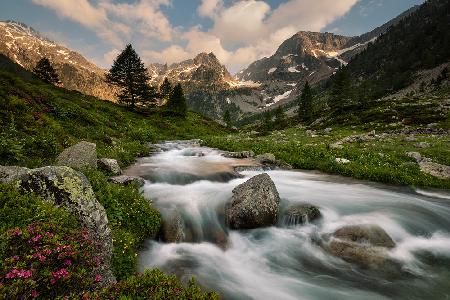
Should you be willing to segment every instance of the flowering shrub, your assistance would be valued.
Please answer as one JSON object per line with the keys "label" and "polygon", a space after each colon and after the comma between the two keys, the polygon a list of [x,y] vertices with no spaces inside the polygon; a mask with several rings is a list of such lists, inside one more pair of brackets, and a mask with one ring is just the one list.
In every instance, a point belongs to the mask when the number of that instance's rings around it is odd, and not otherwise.
{"label": "flowering shrub", "polygon": [[98,282],[102,281],[102,277],[94,272],[101,262],[99,258],[95,256],[95,244],[89,239],[86,230],[65,228],[51,223],[35,222],[23,228],[10,229],[0,237],[0,246],[3,254],[7,254],[0,264],[0,299],[37,298],[52,299],[77,294],[90,289]]}
{"label": "flowering shrub", "polygon": [[93,294],[85,294],[83,298],[87,300],[96,299],[109,299],[113,300],[118,299],[131,299],[136,300],[143,299],[196,299],[200,300],[207,299],[220,299],[216,293],[210,293],[202,291],[200,287],[196,285],[194,280],[190,281],[187,287],[183,286],[179,280],[174,276],[167,275],[156,269],[146,271],[144,274],[140,275],[131,276],[124,280],[110,286],[100,292]]}

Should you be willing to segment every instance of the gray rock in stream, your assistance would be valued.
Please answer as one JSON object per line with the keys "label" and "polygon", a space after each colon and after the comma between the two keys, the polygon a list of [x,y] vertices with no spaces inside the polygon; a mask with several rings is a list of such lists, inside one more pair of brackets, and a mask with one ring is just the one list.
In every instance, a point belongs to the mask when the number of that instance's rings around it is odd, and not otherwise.
{"label": "gray rock in stream", "polygon": [[185,236],[184,231],[184,225],[183,220],[181,215],[177,209],[172,209],[163,213],[163,220],[161,230],[161,237],[165,242],[170,243],[175,243],[182,242]]}
{"label": "gray rock in stream", "polygon": [[342,227],[334,232],[327,243],[322,244],[323,249],[329,253],[347,262],[355,264],[364,269],[372,271],[383,272],[389,275],[398,275],[402,273],[402,269],[400,263],[388,256],[388,250],[395,247],[395,243],[389,235],[380,227],[374,224],[363,224],[361,225],[354,225]]}
{"label": "gray rock in stream", "polygon": [[290,226],[300,225],[303,224],[307,224],[316,220],[320,218],[321,216],[320,210],[316,207],[312,205],[308,204],[297,204],[290,207],[283,213],[282,220],[283,225]]}
{"label": "gray rock in stream", "polygon": [[274,183],[268,174],[264,173],[253,177],[244,183],[236,187],[233,191],[233,195],[231,200],[227,205],[225,209],[225,214],[226,222],[231,229],[250,229],[269,226],[276,224],[278,216],[280,198],[278,192]]}

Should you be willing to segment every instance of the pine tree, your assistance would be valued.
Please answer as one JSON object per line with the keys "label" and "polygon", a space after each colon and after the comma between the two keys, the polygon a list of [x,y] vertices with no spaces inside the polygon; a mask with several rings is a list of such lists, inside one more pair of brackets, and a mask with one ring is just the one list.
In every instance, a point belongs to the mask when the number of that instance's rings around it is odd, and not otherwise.
{"label": "pine tree", "polygon": [[156,93],[155,89],[149,86],[148,82],[150,78],[142,61],[136,52],[129,43],[124,50],[118,56],[114,62],[106,77],[107,82],[120,88],[120,92],[118,94],[119,102],[124,103],[134,109],[139,104],[144,105],[150,103],[155,103]]}
{"label": "pine tree", "polygon": [[58,76],[55,71],[50,62],[49,59],[45,58],[40,59],[37,64],[33,70],[34,75],[36,76],[43,81],[50,84],[56,84],[60,83]]}
{"label": "pine tree", "polygon": [[275,111],[275,126],[280,129],[284,128],[287,124],[287,117],[282,107],[280,106],[278,106]]}
{"label": "pine tree", "polygon": [[311,88],[308,82],[306,82],[301,94],[298,105],[299,105],[298,112],[298,116],[299,120],[307,122],[311,120],[312,116],[312,106],[313,96]]}
{"label": "pine tree", "polygon": [[269,110],[265,112],[263,116],[262,130],[266,133],[272,130],[273,130],[272,114]]}
{"label": "pine tree", "polygon": [[350,73],[346,67],[341,67],[335,75],[332,80],[333,80],[331,90],[331,103],[329,103],[331,107],[337,109],[341,109],[345,106],[351,103],[353,99],[353,89],[351,81],[351,77]]}
{"label": "pine tree", "polygon": [[226,110],[224,113],[223,120],[225,123],[227,127],[231,127],[232,123],[231,120],[231,116],[229,110]]}
{"label": "pine tree", "polygon": [[178,83],[174,88],[166,105],[166,110],[171,113],[182,117],[186,117],[187,113],[187,109],[186,100],[182,87],[180,83]]}
{"label": "pine tree", "polygon": [[166,77],[161,85],[160,84],[159,91],[160,95],[162,99],[167,100],[169,99],[173,89],[171,84],[167,77]]}

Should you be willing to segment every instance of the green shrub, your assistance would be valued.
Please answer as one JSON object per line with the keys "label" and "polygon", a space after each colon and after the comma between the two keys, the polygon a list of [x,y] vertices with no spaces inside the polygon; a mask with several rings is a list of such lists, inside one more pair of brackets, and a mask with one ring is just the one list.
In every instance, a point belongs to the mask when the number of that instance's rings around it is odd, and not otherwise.
{"label": "green shrub", "polygon": [[114,274],[119,278],[124,278],[134,272],[136,268],[136,258],[138,248],[145,239],[155,236],[159,230],[161,219],[159,212],[151,206],[149,201],[143,197],[136,186],[123,186],[109,183],[106,176],[102,172],[94,170],[88,170],[84,172],[90,181],[96,195],[97,199],[105,208],[113,234],[114,253],[112,263]]}
{"label": "green shrub", "polygon": [[26,193],[19,191],[14,187],[10,185],[0,184],[0,234],[4,233],[7,229],[17,227],[22,228],[33,222],[39,221],[44,222],[52,222],[68,228],[76,228],[78,225],[77,221],[68,212],[63,209],[58,208],[53,205],[30,193]]}
{"label": "green shrub", "polygon": [[191,280],[187,287],[184,287],[176,277],[166,275],[158,270],[147,270],[144,274],[136,276],[132,276],[109,287],[97,294],[93,295],[89,299],[96,299],[97,296],[101,299],[109,299],[113,300],[118,299],[128,300],[151,299],[190,299],[194,300],[211,299],[219,299],[218,295],[214,293],[208,293],[204,292],[196,285],[194,280]]}

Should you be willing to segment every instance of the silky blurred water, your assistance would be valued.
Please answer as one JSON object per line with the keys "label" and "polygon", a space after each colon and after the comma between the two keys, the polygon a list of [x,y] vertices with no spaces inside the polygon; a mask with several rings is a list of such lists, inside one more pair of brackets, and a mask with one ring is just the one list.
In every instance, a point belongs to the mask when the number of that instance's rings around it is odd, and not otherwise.
{"label": "silky blurred water", "polygon": [[[147,241],[139,256],[139,272],[151,268],[158,268],[177,275],[184,281],[195,275],[198,283],[207,289],[217,291],[225,299],[450,299],[450,194],[444,191],[413,190],[408,188],[392,187],[311,172],[276,170],[239,172],[244,177],[232,176],[211,176],[215,173],[225,174],[232,173],[232,167],[238,165],[253,165],[251,161],[238,161],[223,157],[219,151],[184,142],[171,142],[160,145],[161,152],[141,160],[132,168],[133,172],[145,173],[149,179],[144,187],[144,193],[163,213],[174,208],[180,212],[191,233],[191,243],[168,244],[156,241]],[[275,183],[281,198],[281,209],[293,203],[310,203],[320,208],[323,217],[318,222],[301,226],[279,226],[243,231],[228,231],[223,220],[223,206],[231,197],[233,188],[261,172],[267,172]],[[331,233],[340,227],[352,224],[378,224],[396,241],[396,247],[389,251],[389,255],[401,263],[406,275],[391,277],[382,272],[368,272],[328,254],[313,241],[324,234]],[[227,246],[217,245],[211,238],[213,232],[228,232]]]}

